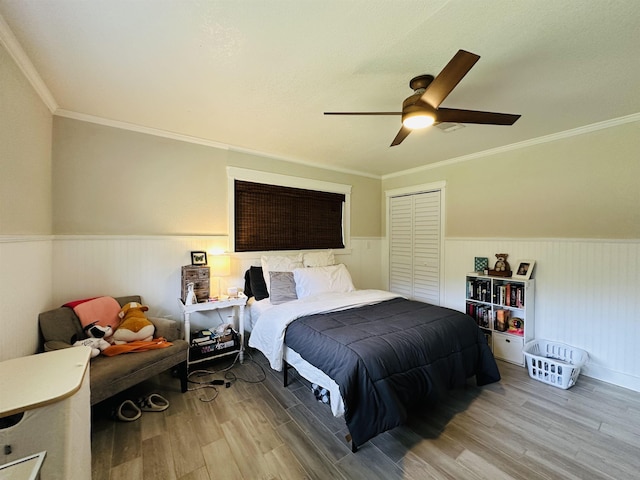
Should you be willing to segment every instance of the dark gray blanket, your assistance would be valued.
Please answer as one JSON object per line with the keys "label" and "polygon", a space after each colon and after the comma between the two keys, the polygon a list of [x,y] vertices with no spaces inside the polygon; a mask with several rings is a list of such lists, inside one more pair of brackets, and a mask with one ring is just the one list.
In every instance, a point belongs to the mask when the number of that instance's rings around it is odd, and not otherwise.
{"label": "dark gray blanket", "polygon": [[437,399],[448,389],[462,386],[469,377],[475,375],[478,386],[501,380],[496,363],[483,335],[471,317],[457,311],[420,302],[398,298],[372,305],[336,312],[312,315],[295,320],[287,328],[284,342],[310,363],[323,371],[339,385],[345,407],[345,419],[355,445],[360,445],[378,434],[402,424],[406,419],[408,409],[416,404]]}

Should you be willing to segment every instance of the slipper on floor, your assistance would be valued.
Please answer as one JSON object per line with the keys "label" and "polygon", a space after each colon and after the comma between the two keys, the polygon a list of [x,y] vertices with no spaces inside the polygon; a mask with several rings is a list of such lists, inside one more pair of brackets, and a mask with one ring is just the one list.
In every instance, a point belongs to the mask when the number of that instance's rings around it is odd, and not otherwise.
{"label": "slipper on floor", "polygon": [[165,398],[155,392],[145,397],[138,400],[138,405],[142,411],[153,411],[158,412],[166,410],[169,406],[169,402]]}
{"label": "slipper on floor", "polygon": [[140,408],[131,400],[126,400],[121,403],[113,413],[113,417],[121,421],[127,421],[129,422],[134,421],[140,418],[142,413]]}

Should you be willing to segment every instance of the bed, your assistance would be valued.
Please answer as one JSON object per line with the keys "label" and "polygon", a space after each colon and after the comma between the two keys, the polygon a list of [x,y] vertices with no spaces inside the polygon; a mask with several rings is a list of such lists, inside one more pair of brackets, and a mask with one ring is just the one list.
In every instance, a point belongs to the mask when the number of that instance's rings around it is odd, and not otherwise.
{"label": "bed", "polygon": [[[410,408],[423,402],[438,400],[451,388],[461,387],[469,377],[475,376],[478,386],[498,381],[501,376],[483,335],[471,317],[451,309],[409,300],[394,293],[378,290],[355,290],[345,265],[305,264],[304,260],[288,262],[271,262],[263,257],[262,267],[251,267],[245,278],[245,287],[254,298],[249,302],[248,317],[251,331],[249,346],[261,350],[274,370],[286,372],[289,365],[310,382],[328,389],[332,414],[344,417],[350,434],[353,450],[378,434],[404,423]],[[259,285],[260,274],[265,281],[264,287]],[[256,282],[251,284],[252,268]]]}

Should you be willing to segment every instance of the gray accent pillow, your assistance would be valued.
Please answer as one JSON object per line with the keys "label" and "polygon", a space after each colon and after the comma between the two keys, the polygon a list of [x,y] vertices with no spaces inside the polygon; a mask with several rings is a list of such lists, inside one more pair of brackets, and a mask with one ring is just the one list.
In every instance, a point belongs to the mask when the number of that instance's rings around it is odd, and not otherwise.
{"label": "gray accent pillow", "polygon": [[270,294],[269,296],[271,304],[279,304],[291,301],[297,299],[296,289],[293,272],[275,272],[269,272],[270,278]]}

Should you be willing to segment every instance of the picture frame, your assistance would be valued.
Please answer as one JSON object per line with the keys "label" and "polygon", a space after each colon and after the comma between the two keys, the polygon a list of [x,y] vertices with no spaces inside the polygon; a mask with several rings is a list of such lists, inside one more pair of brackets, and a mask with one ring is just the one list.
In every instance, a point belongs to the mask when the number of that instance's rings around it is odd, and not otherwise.
{"label": "picture frame", "polygon": [[515,271],[513,273],[512,278],[525,280],[529,280],[531,278],[535,265],[535,260],[530,260],[524,259],[522,260],[518,260]]}
{"label": "picture frame", "polygon": [[488,270],[489,266],[489,261],[487,257],[474,257],[474,271],[478,272],[479,273],[483,273]]}
{"label": "picture frame", "polygon": [[191,251],[191,264],[195,266],[203,266],[207,265],[207,253],[204,251]]}

